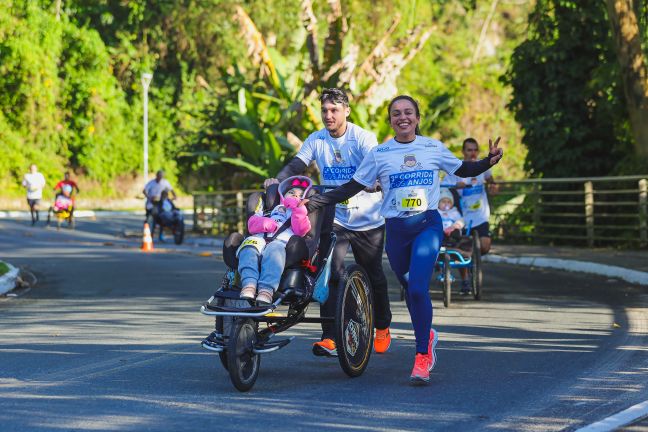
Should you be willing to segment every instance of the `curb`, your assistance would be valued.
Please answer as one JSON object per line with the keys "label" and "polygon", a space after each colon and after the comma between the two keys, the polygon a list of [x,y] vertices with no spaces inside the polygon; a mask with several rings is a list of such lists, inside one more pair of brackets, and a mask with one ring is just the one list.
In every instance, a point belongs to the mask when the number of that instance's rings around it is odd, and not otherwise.
{"label": "curb", "polygon": [[4,261],[0,261],[7,265],[9,267],[9,271],[0,277],[0,296],[11,290],[15,288],[17,278],[19,273],[19,269]]}
{"label": "curb", "polygon": [[[78,210],[74,211],[74,218],[90,218],[116,216],[141,216],[145,215],[145,211],[141,210],[129,211],[89,210]],[[26,219],[30,218],[30,212],[24,211],[0,211],[0,219]],[[181,209],[184,215],[193,215],[193,209]],[[45,210],[41,210],[41,212],[46,212]]]}
{"label": "curb", "polygon": [[483,261],[497,263],[502,263],[527,266],[531,266],[587,273],[603,276],[617,278],[632,283],[642,285],[648,285],[648,273],[629,269],[623,267],[607,265],[593,262],[551,258],[537,257],[527,257],[523,256],[517,257],[509,257],[498,255],[490,254],[483,257]]}

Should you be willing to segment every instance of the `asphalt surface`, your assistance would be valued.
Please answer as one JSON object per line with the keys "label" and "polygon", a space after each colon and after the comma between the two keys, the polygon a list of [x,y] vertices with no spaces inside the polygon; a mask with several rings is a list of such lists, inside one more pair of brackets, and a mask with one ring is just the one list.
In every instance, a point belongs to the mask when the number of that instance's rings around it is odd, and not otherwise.
{"label": "asphalt surface", "polygon": [[[490,264],[485,271],[484,300],[478,301],[454,296],[451,308],[442,307],[440,290],[433,284],[434,326],[439,330],[438,361],[429,385],[413,386],[408,379],[414,356],[413,333],[393,275],[388,271],[393,309],[392,346],[386,355],[372,355],[368,369],[360,378],[350,379],[343,373],[336,359],[315,358],[309,346],[320,337],[317,324],[300,324],[284,334],[298,336],[286,348],[262,357],[260,377],[250,393],[240,393],[233,387],[216,354],[203,350],[198,343],[213,327],[213,320],[198,313],[199,306],[218,286],[224,267],[217,254],[207,256],[210,249],[166,246],[149,255],[139,251],[136,239],[118,237],[123,225],[115,220],[80,221],[76,231],[31,228],[23,221],[0,221],[0,257],[34,272],[39,284],[17,297],[0,299],[0,430],[5,431],[100,430],[271,430],[432,430],[511,430],[532,431],[573,430],[648,399],[648,325],[646,288],[583,274]],[[317,304],[308,314],[317,315]]]}

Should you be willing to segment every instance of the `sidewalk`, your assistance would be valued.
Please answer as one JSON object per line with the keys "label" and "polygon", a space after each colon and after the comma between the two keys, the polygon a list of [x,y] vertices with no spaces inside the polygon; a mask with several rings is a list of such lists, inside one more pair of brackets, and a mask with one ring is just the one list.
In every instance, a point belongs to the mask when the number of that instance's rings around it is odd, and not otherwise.
{"label": "sidewalk", "polygon": [[616,278],[642,285],[648,285],[648,250],[622,250],[607,248],[581,248],[526,245],[494,245],[489,255],[483,258],[488,262],[499,262],[520,265],[551,268],[589,273]]}

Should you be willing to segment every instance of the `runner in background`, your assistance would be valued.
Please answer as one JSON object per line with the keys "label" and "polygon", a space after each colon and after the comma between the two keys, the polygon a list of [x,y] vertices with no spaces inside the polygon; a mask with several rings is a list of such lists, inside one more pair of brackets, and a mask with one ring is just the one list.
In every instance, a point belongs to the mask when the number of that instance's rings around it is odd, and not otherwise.
{"label": "runner in background", "polygon": [[[462,212],[466,227],[478,232],[481,240],[481,252],[483,256],[488,253],[491,247],[491,235],[489,223],[490,209],[488,198],[488,193],[493,194],[497,193],[497,186],[490,169],[488,171],[473,177],[466,178],[449,175],[444,182],[446,184],[454,185],[460,195]],[[479,146],[477,141],[473,138],[466,138],[463,143],[462,152],[464,157],[463,161],[477,161],[479,153]],[[462,286],[462,294],[464,290]]]}
{"label": "runner in background", "polygon": [[32,225],[33,227],[39,220],[39,214],[38,207],[42,198],[42,191],[46,184],[45,178],[38,170],[36,165],[32,164],[30,167],[30,172],[24,175],[22,182],[22,185],[27,189],[27,200],[30,210]]}

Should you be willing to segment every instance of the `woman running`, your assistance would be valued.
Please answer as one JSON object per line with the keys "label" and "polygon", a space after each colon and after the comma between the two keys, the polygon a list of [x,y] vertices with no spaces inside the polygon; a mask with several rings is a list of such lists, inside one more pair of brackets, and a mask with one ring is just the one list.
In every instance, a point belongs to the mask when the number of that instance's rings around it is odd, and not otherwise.
{"label": "woman running", "polygon": [[407,292],[406,300],[415,333],[416,351],[414,366],[410,378],[414,381],[429,381],[429,374],[436,362],[435,348],[438,338],[437,331],[431,328],[432,308],[428,288],[443,236],[443,225],[438,209],[440,191],[439,170],[462,177],[474,177],[487,170],[501,159],[503,152],[498,146],[499,138],[493,143],[489,141],[489,156],[479,161],[460,161],[440,141],[419,135],[420,114],[418,104],[411,96],[399,95],[391,101],[388,108],[390,124],[395,133],[395,137],[383,144],[373,148],[365,157],[351,180],[343,185],[325,194],[313,196],[307,206],[310,212],[321,207],[346,200],[367,187],[374,185],[376,178],[380,181],[384,196],[381,212],[386,221],[386,250],[392,269]]}

